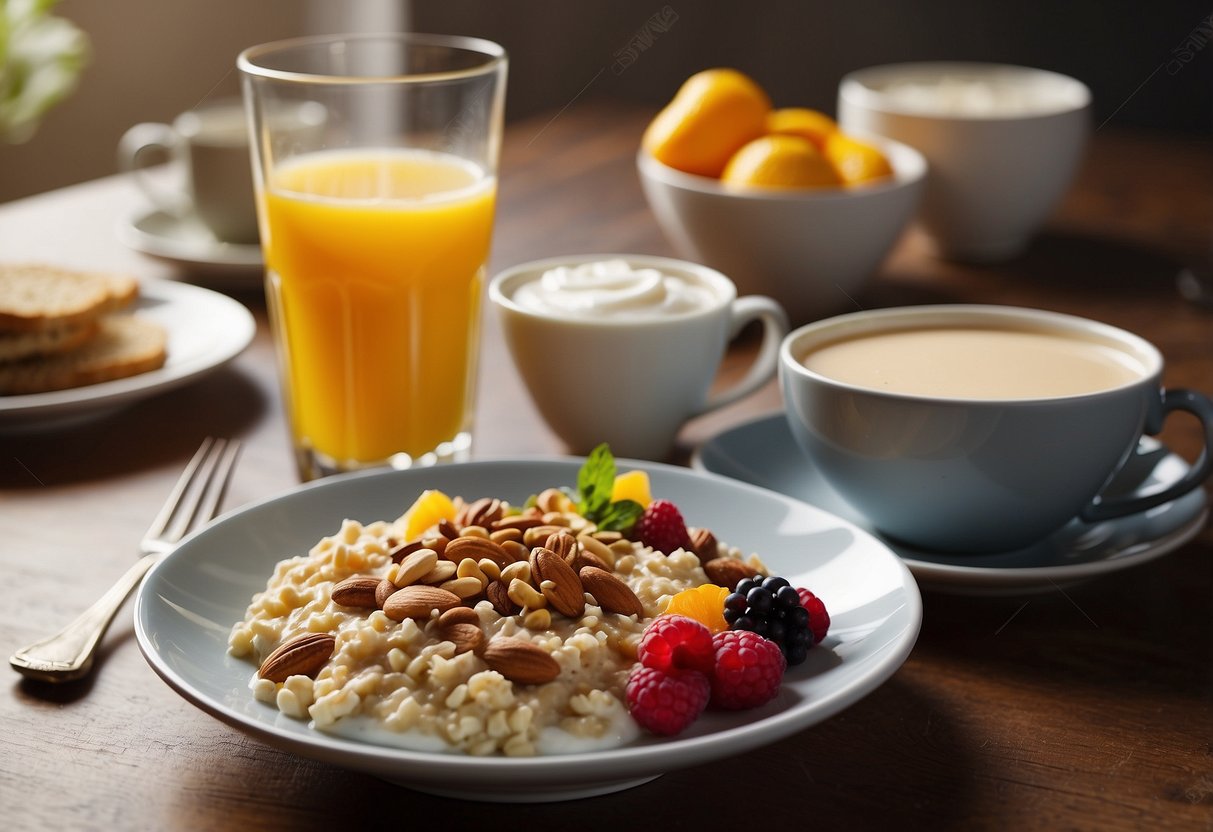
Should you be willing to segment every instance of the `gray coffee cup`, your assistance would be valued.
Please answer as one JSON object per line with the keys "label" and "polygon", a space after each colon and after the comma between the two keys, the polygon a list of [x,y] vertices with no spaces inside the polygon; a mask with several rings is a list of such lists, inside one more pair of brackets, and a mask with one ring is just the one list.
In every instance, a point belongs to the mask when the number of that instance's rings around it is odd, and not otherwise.
{"label": "gray coffee cup", "polygon": [[[919,549],[974,553],[1013,550],[1040,540],[1075,517],[1095,521],[1137,513],[1168,502],[1200,486],[1213,470],[1208,448],[1213,439],[1213,402],[1199,392],[1162,389],[1163,357],[1152,344],[1128,332],[1083,318],[1012,307],[955,305],[867,311],[820,321],[791,332],[780,347],[780,382],[792,434],[825,481],[883,533]],[[855,342],[882,333],[950,328],[1044,333],[1100,347],[1130,368],[1123,379],[1103,389],[1058,390],[1045,394],[1001,398],[996,394],[923,394],[840,380],[841,374],[825,375],[811,357],[832,344]],[[1140,436],[1159,433],[1168,414],[1178,410],[1193,413],[1204,426],[1205,450],[1183,478],[1162,491],[1134,497],[1104,495],[1104,488],[1137,447]],[[904,382],[900,369],[890,388]]]}

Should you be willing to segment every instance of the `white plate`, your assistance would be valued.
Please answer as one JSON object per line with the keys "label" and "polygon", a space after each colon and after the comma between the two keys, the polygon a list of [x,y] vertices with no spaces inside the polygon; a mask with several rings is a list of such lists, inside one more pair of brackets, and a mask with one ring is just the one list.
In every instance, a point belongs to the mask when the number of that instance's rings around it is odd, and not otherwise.
{"label": "white plate", "polygon": [[121,221],[118,226],[118,236],[128,246],[138,251],[185,266],[201,269],[210,277],[229,277],[239,281],[244,285],[258,285],[263,272],[263,260],[260,246],[255,244],[237,244],[221,242],[207,229],[199,223],[179,218],[158,210],[143,212]]}
{"label": "white plate", "polygon": [[243,305],[221,294],[199,287],[167,281],[144,280],[140,287],[140,296],[132,310],[141,317],[162,324],[168,333],[167,358],[163,368],[129,377],[70,389],[37,394],[0,396],[0,432],[39,430],[61,427],[72,422],[103,415],[146,397],[177,387],[221,366],[234,358],[248,346],[255,332],[255,320]]}
{"label": "white plate", "polygon": [[486,461],[411,470],[354,474],[317,482],[233,513],[188,539],[152,572],[137,596],[135,618],[138,643],[153,669],[185,698],[214,716],[278,748],[380,776],[428,792],[470,799],[514,801],[562,800],[611,792],[639,784],[669,770],[742,753],[795,733],[846,708],[880,685],[906,660],[921,624],[921,600],[912,576],[892,552],[868,534],[814,507],[746,484],[660,464],[620,461],[621,470],[640,467],[650,472],[654,494],[675,501],[691,524],[709,525],[720,539],[760,555],[769,567],[824,598],[832,617],[831,632],[805,663],[789,670],[778,698],[758,710],[706,714],[676,739],[647,738],[619,749],[523,759],[419,752],[375,745],[319,732],[253,699],[248,684],[255,667],[226,653],[227,636],[256,592],[263,590],[277,560],[305,552],[323,536],[334,533],[347,516],[363,522],[397,517],[424,488],[435,488],[463,497],[499,496],[517,503],[548,486],[574,485],[581,459]]}
{"label": "white plate", "polygon": [[[1202,489],[1146,512],[1090,525],[1076,519],[1051,536],[1027,548],[1000,554],[944,554],[915,549],[884,538],[830,487],[810,465],[793,438],[783,413],[758,419],[718,434],[695,451],[692,467],[768,488],[830,511],[871,532],[903,558],[923,588],[961,594],[1002,595],[1054,591],[1059,587],[1137,565],[1172,551],[1199,533],[1206,522],[1208,497]],[[1181,478],[1190,466],[1160,443],[1148,438],[1141,440],[1137,454],[1111,484],[1109,493],[1148,492],[1158,490]]]}

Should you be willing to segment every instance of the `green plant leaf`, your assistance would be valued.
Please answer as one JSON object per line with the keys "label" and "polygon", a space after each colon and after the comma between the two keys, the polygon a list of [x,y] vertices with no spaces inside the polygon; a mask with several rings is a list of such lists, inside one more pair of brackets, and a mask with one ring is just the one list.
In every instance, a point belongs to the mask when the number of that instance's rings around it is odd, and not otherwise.
{"label": "green plant leaf", "polygon": [[597,522],[599,529],[606,531],[615,531],[624,532],[631,528],[640,518],[644,510],[640,504],[631,500],[623,500],[610,503]]}

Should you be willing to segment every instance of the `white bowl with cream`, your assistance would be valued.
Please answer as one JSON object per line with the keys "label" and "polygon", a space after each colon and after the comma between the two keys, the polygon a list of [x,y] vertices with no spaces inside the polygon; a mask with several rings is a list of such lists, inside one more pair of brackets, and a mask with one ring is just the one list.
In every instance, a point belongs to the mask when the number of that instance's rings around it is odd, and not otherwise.
{"label": "white bowl with cream", "polygon": [[[657,460],[669,454],[679,427],[689,418],[730,403],[758,389],[775,375],[779,343],[787,330],[787,319],[779,305],[768,297],[738,297],[733,281],[711,268],[671,258],[618,254],[562,257],[522,264],[493,277],[488,298],[498,314],[511,355],[542,416],[573,453],[584,454],[606,441],[616,455]],[[752,320],[763,322],[764,341],[748,373],[730,388],[708,394],[730,339]]]}
{"label": "white bowl with cream", "polygon": [[895,173],[889,178],[855,186],[794,189],[729,189],[716,179],[686,173],[662,164],[642,150],[636,158],[641,182],[650,207],[665,235],[682,255],[728,274],[742,292],[771,296],[782,304],[793,323],[802,323],[855,307],[855,299],[878,268],[913,217],[928,168],[920,152],[897,141],[867,136],[887,157]]}
{"label": "white bowl with cream", "polygon": [[1066,75],[1027,67],[981,63],[933,62],[886,65],[863,69],[846,75],[839,85],[838,112],[840,128],[883,135],[919,149],[931,167],[919,215],[920,223],[941,256],[959,260],[996,261],[1012,257],[1023,249],[1067,190],[1081,162],[1090,127],[1091,92],[1083,83]]}
{"label": "white bowl with cream", "polygon": [[[975,305],[942,305],[866,311],[821,321],[793,331],[782,344],[779,379],[791,431],[817,473],[881,532],[919,549],[946,552],[1010,551],[1038,541],[1077,516],[1089,521],[1133,514],[1174,499],[1202,484],[1213,465],[1206,448],[1213,443],[1213,402],[1197,392],[1161,389],[1163,359],[1157,348],[1129,332],[1086,319],[1037,310]],[[1146,497],[1130,498],[1100,493],[1146,433],[1157,434],[1172,410],[1190,411],[1205,425],[1206,453],[1179,482]]]}

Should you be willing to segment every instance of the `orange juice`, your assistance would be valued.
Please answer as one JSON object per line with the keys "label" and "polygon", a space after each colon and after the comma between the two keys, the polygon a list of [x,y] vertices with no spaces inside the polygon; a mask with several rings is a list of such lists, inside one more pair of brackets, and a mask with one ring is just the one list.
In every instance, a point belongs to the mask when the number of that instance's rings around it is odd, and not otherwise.
{"label": "orange juice", "polygon": [[383,463],[402,453],[415,458],[448,443],[466,441],[470,424],[481,289],[489,250],[495,199],[495,180],[469,161],[425,150],[321,151],[291,160],[275,168],[263,194],[263,239],[274,318],[283,352],[282,373],[296,445],[339,467]]}

